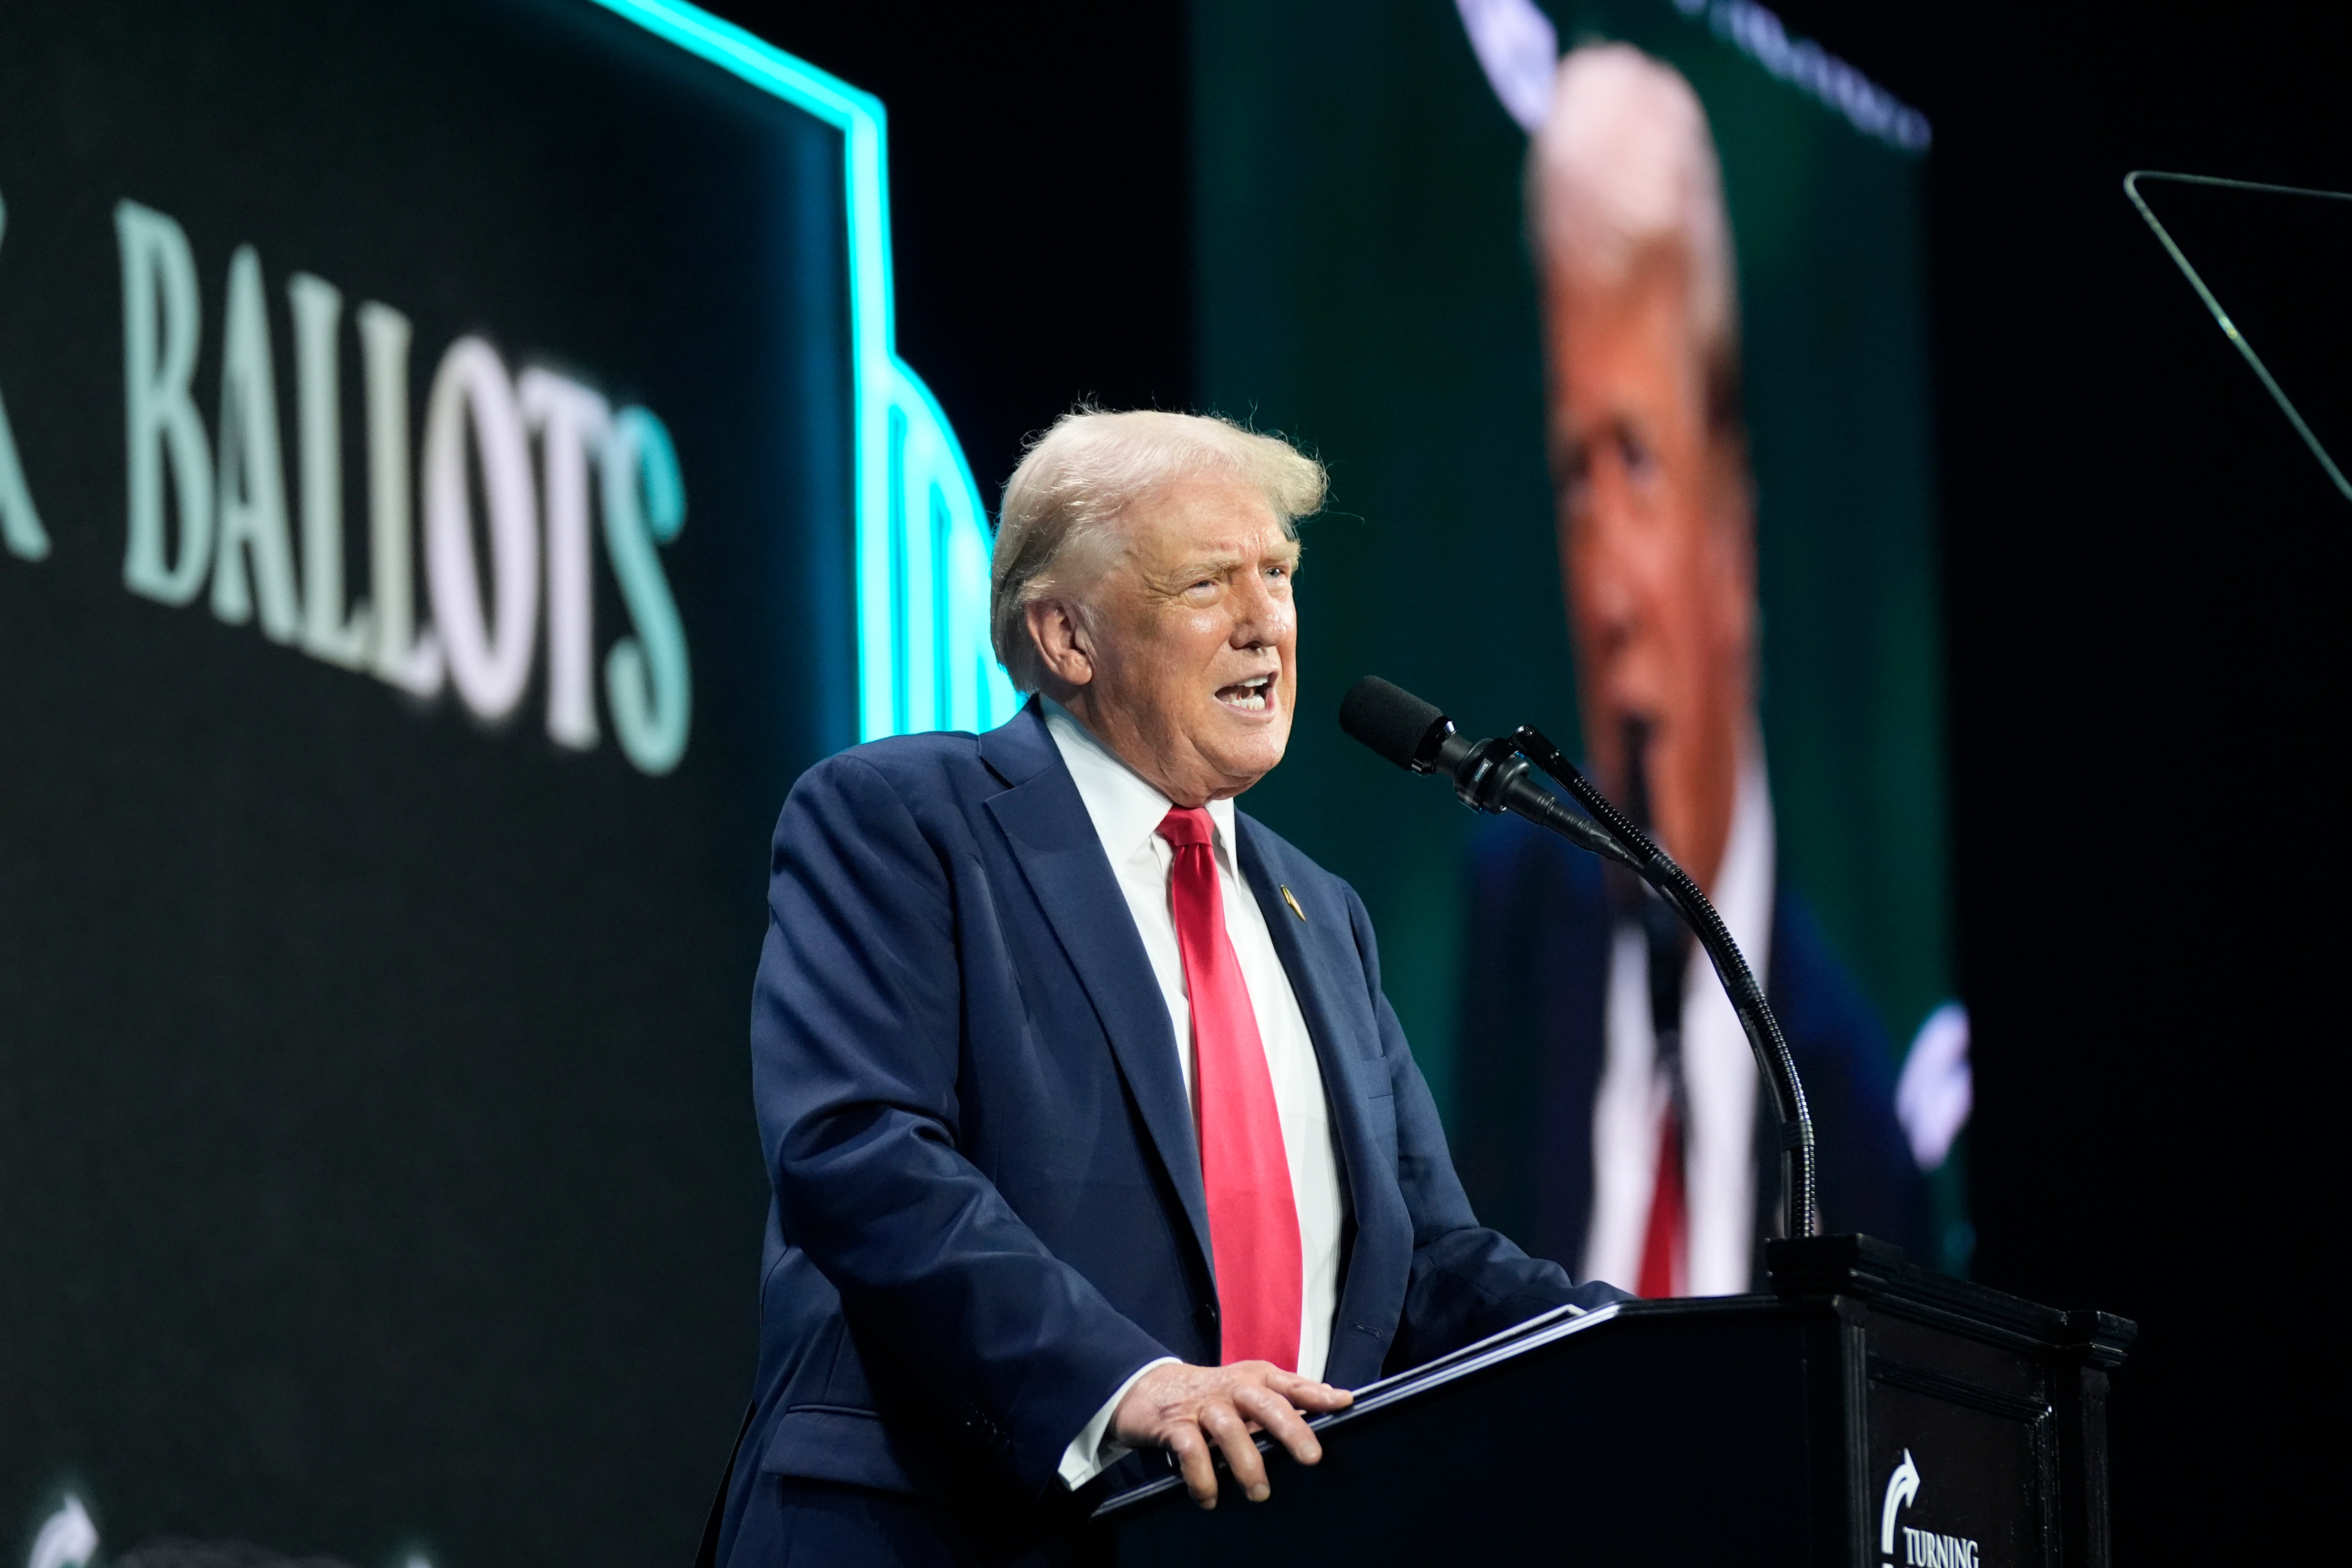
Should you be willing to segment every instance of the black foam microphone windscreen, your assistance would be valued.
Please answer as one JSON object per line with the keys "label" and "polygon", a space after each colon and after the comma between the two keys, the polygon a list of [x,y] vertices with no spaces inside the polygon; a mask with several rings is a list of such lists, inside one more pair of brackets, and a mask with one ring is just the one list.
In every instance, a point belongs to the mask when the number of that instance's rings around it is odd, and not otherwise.
{"label": "black foam microphone windscreen", "polygon": [[1365,677],[1354,685],[1344,698],[1339,716],[1340,727],[1349,736],[1402,768],[1413,769],[1433,729],[1444,721],[1444,715],[1434,706],[1378,677]]}

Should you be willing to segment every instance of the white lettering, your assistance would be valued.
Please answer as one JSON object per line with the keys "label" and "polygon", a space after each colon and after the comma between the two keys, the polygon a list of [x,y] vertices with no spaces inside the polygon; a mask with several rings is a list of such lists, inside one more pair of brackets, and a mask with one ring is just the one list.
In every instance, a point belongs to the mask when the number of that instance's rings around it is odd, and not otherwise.
{"label": "white lettering", "polygon": [[[257,622],[270,638],[427,699],[450,683],[474,715],[495,723],[510,716],[530,685],[545,595],[549,736],[572,751],[598,745],[593,507],[632,634],[614,640],[602,665],[605,700],[617,742],[634,767],[657,776],[677,766],[692,725],[690,652],[659,549],[679,536],[688,506],[677,451],[666,425],[642,405],[614,411],[594,388],[542,368],[511,379],[497,351],[480,336],[461,337],[444,352],[426,399],[421,453],[412,469],[409,416],[411,322],[392,306],[366,300],[352,313],[362,348],[368,503],[368,593],[352,594],[346,573],[341,339],[344,296],[330,280],[302,272],[289,278],[299,449],[299,591],[261,261],[252,245],[236,249],[226,277],[219,426],[210,441],[189,389],[203,335],[195,268],[184,231],[169,216],[125,200],[115,210],[123,273],[130,513],[123,575],[132,591],[171,605],[188,605],[211,577],[213,611],[225,623]],[[37,529],[0,408],[0,522],[20,554]],[[419,489],[427,618],[416,604]],[[164,498],[167,466],[176,489],[176,531]]]}
{"label": "white lettering", "polygon": [[27,1568],[84,1568],[96,1555],[100,1538],[80,1498],[68,1493],[58,1509],[45,1521],[35,1540],[27,1559]]}
{"label": "white lettering", "polygon": [[1906,1526],[1902,1529],[1905,1543],[1905,1562],[1907,1568],[1979,1568],[1978,1542],[1972,1539],[1955,1537]]}
{"label": "white lettering", "polygon": [[649,409],[632,406],[618,413],[605,445],[603,496],[607,552],[638,636],[616,641],[605,661],[607,697],[618,742],[633,763],[647,774],[660,775],[674,768],[685,750],[690,721],[691,694],[687,645],[674,599],[660,566],[656,546],[676,539],[685,520],[686,503],[676,450],[665,426]]}
{"label": "white lettering", "polygon": [[[244,245],[234,253],[229,271],[225,328],[219,440],[216,555],[211,605],[219,620],[238,625],[252,619],[257,594],[262,630],[272,641],[291,642],[299,631],[299,606],[294,584],[274,379],[260,262],[253,247]],[[249,588],[245,567],[249,558],[253,574]]]}
{"label": "white lettering", "polygon": [[[132,202],[121,201],[115,209],[123,287],[129,521],[123,578],[130,591],[168,605],[188,604],[201,588],[213,545],[213,468],[203,426],[190,394],[201,329],[201,314],[194,265],[186,236],[174,219]],[[169,552],[163,495],[163,467],[168,458],[178,503],[178,555]]]}
{"label": "white lettering", "polygon": [[295,327],[301,510],[303,648],[317,658],[347,669],[362,668],[369,655],[369,615],[364,604],[353,607],[346,619],[343,556],[344,512],[341,436],[339,331],[342,301],[341,292],[322,279],[298,272],[288,284]]}
{"label": "white lettering", "polygon": [[541,432],[546,533],[548,609],[548,733],[559,743],[579,751],[594,747],[599,737],[593,698],[592,558],[589,530],[589,456],[609,438],[612,416],[605,399],[593,391],[545,370],[526,369],[517,385],[527,425]]}
{"label": "white lettering", "polygon": [[[25,478],[4,400],[0,400],[0,539],[11,552],[25,560],[38,561],[48,555],[51,545],[36,510]],[[0,238],[5,238],[6,217],[5,202],[0,202]]]}
{"label": "white lettering", "polygon": [[392,307],[370,300],[355,313],[362,347],[369,473],[370,563],[373,630],[373,672],[382,679],[422,698],[438,692],[445,676],[439,646],[430,631],[417,633],[415,608],[415,551],[409,414],[408,356],[413,334],[409,320]]}
{"label": "white lettering", "polygon": [[28,561],[41,561],[50,552],[51,544],[36,510],[22,468],[4,400],[0,400],[0,539],[13,554]]}
{"label": "white lettering", "polygon": [[[486,721],[504,719],[519,702],[530,676],[540,593],[537,506],[527,440],[511,383],[498,354],[485,341],[472,336],[458,339],[445,353],[428,399],[424,449],[425,557],[434,615],[452,683],[470,709]],[[495,611],[486,616],[479,587],[469,497],[467,432],[470,426],[480,461]]]}

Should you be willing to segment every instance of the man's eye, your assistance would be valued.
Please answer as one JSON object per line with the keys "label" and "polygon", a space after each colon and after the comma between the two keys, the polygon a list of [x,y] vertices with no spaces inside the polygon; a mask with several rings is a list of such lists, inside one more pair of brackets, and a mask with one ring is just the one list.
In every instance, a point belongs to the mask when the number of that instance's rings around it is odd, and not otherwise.
{"label": "man's eye", "polygon": [[1620,460],[1629,476],[1638,481],[1646,481],[1654,476],[1656,466],[1655,455],[1640,437],[1628,432],[1621,434],[1619,440],[1619,453]]}
{"label": "man's eye", "polygon": [[1580,464],[1562,475],[1559,487],[1559,505],[1564,517],[1573,520],[1589,516],[1593,502],[1594,486],[1591,464]]}

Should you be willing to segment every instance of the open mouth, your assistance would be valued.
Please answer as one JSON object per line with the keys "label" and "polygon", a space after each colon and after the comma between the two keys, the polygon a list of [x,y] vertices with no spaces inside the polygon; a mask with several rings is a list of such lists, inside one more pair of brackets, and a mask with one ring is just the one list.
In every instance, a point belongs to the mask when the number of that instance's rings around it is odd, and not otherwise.
{"label": "open mouth", "polygon": [[1268,673],[1220,688],[1215,693],[1216,700],[1230,708],[1244,712],[1262,712],[1267,710],[1271,704],[1274,673]]}

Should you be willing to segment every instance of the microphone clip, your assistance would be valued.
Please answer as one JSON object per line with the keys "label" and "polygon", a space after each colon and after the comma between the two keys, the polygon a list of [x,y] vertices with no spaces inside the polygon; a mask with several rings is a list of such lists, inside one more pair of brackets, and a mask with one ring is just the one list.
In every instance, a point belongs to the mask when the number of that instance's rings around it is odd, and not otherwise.
{"label": "microphone clip", "polygon": [[[1447,759],[1459,800],[1473,810],[1494,815],[1515,813],[1533,818],[1607,859],[1618,861],[1646,879],[1662,856],[1653,844],[1613,809],[1554,744],[1538,730],[1525,724],[1508,734],[1468,744],[1450,736],[1436,751],[1456,751],[1459,759]],[[1553,794],[1529,779],[1530,764],[1559,782],[1583,810],[1572,811]]]}

